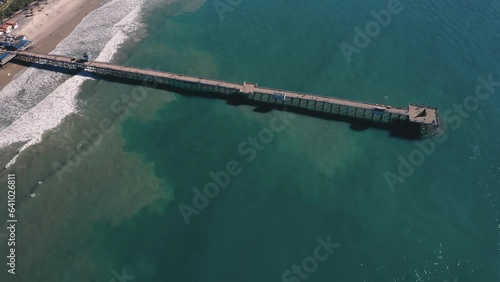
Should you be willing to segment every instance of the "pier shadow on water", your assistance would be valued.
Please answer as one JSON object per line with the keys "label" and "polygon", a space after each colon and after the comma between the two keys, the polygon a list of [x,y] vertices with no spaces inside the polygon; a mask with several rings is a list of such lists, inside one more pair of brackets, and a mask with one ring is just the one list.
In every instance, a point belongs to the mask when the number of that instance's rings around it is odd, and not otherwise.
{"label": "pier shadow on water", "polygon": [[259,101],[248,99],[244,96],[238,93],[230,94],[225,94],[210,92],[195,91],[163,84],[144,83],[142,80],[137,80],[118,78],[113,76],[101,75],[80,70],[73,70],[64,68],[37,64],[33,64],[14,59],[13,62],[20,65],[71,75],[77,75],[114,82],[136,86],[141,86],[156,89],[160,89],[180,94],[185,96],[213,98],[225,100],[228,105],[237,106],[247,105],[255,107],[253,111],[259,113],[265,113],[274,110],[289,111],[297,114],[310,116],[326,120],[349,123],[352,131],[363,131],[371,128],[388,131],[390,137],[413,140],[422,138],[419,125],[403,120],[394,119],[383,122],[375,120],[371,120],[340,114],[321,112],[289,105],[271,104],[268,102]]}
{"label": "pier shadow on water", "polygon": [[[335,113],[318,112],[313,110],[295,107],[272,104],[246,99],[242,96],[243,103],[240,104],[255,106],[254,112],[264,113],[276,110],[287,111],[302,115],[305,115],[335,122],[344,122],[350,124],[350,129],[354,131],[364,131],[369,129],[388,130],[390,138],[391,137],[412,140],[416,140],[422,138],[420,134],[420,128],[418,124],[411,123],[407,121],[393,119],[388,122],[382,122],[374,120],[370,120],[343,115],[333,114]],[[227,99],[229,104],[238,105],[237,103],[231,103],[229,100],[238,99],[236,97],[232,99]]]}

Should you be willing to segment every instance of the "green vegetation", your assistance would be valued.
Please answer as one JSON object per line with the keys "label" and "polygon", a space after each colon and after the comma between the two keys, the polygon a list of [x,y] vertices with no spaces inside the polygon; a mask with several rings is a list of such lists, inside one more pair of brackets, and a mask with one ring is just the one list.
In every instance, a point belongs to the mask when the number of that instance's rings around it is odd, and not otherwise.
{"label": "green vegetation", "polygon": [[[25,8],[29,5],[34,2],[36,2],[36,0],[11,0],[13,1],[8,1],[7,4],[8,6],[2,10],[2,12],[0,16],[2,20],[5,18],[10,16],[16,12]],[[11,2],[10,4],[8,3]]]}

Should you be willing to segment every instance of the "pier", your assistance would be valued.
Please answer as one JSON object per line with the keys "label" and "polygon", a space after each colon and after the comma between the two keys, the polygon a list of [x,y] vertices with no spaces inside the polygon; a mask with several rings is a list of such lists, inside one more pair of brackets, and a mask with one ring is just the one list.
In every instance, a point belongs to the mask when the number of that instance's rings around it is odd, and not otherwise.
{"label": "pier", "polygon": [[366,121],[375,124],[385,124],[389,126],[396,124],[401,127],[416,128],[419,137],[434,135],[439,125],[439,117],[437,108],[419,105],[409,104],[408,108],[402,108],[386,105],[363,102],[278,89],[273,89],[259,86],[257,83],[247,82],[240,84],[173,73],[122,66],[106,63],[91,61],[86,61],[72,57],[53,55],[38,54],[22,51],[17,51],[15,59],[23,62],[62,68],[69,70],[80,70],[104,76],[135,81],[141,81],[160,84],[175,89],[208,95],[238,96],[243,99],[272,106],[285,107],[316,115],[346,118],[353,120]]}

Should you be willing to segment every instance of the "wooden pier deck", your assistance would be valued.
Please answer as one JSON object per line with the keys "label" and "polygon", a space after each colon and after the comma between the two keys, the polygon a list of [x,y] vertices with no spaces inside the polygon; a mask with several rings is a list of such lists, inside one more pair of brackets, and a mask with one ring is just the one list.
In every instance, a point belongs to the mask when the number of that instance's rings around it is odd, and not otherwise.
{"label": "wooden pier deck", "polygon": [[385,123],[404,122],[418,126],[421,136],[434,135],[439,125],[439,117],[437,108],[410,104],[408,108],[401,108],[384,105],[310,94],[262,87],[255,83],[247,82],[240,84],[167,72],[121,66],[113,64],[92,61],[82,62],[75,58],[63,56],[38,54],[26,52],[16,52],[16,59],[26,62],[65,68],[65,69],[84,70],[92,73],[139,81],[152,82],[190,91],[233,95],[237,94],[251,100],[303,109],[309,111]]}

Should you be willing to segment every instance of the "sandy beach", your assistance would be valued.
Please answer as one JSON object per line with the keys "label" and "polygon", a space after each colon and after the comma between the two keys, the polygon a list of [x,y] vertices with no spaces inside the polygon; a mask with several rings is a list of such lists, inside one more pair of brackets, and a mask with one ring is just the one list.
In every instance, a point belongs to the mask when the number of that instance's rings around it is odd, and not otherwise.
{"label": "sandy beach", "polygon": [[[19,24],[19,28],[12,31],[12,34],[19,35],[25,35],[35,42],[33,52],[46,53],[51,52],[57,45],[62,40],[69,35],[85,16],[100,6],[103,0],[49,0],[38,7],[33,7],[34,15],[30,17],[26,17],[24,11],[11,19]],[[2,88],[15,78],[15,77],[26,68],[15,64],[9,64],[0,70],[0,88]]]}

